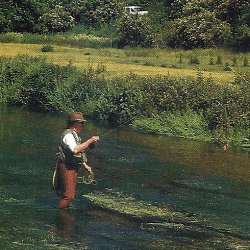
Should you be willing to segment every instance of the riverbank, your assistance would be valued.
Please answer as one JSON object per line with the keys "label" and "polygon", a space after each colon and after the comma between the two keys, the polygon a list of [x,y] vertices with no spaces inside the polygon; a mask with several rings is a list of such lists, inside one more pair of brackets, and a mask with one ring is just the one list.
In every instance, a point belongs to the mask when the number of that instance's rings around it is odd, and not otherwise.
{"label": "riverbank", "polygon": [[95,120],[111,123],[116,126],[120,124],[133,124],[133,128],[141,132],[164,135],[203,141],[211,141],[224,144],[233,143],[248,143],[250,138],[248,129],[250,124],[249,114],[250,110],[248,103],[250,103],[249,75],[245,75],[235,79],[232,84],[224,85],[218,85],[210,78],[204,78],[202,72],[197,71],[197,77],[177,78],[169,76],[141,76],[133,74],[107,79],[102,76],[102,67],[96,68],[89,67],[80,71],[70,63],[64,66],[46,62],[45,58],[37,56],[20,55],[12,58],[2,57],[0,61],[1,72],[0,102],[24,106],[30,109],[38,111],[60,112],[67,113],[77,109]]}

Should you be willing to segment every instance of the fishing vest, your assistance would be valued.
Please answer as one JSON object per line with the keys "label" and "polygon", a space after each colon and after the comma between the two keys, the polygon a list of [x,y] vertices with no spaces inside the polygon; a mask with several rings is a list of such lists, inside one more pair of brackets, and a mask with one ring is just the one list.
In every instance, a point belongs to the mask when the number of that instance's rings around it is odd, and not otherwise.
{"label": "fishing vest", "polygon": [[61,160],[63,163],[71,165],[78,165],[84,163],[82,162],[87,162],[87,158],[85,153],[83,151],[77,154],[75,154],[63,143],[63,139],[67,134],[71,134],[73,135],[77,145],[81,144],[81,138],[75,133],[70,129],[66,129],[62,135],[58,148],[57,153],[57,159]]}

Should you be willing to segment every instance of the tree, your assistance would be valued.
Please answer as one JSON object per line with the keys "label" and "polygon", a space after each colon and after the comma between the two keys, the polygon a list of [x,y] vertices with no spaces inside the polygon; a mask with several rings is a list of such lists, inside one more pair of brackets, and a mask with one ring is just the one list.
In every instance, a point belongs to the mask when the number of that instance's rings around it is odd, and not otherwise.
{"label": "tree", "polygon": [[187,48],[220,45],[231,40],[235,45],[237,44],[246,49],[250,47],[249,43],[250,35],[249,31],[250,19],[250,4],[249,0],[175,0],[171,5],[172,8],[170,17],[172,18],[173,29],[170,44],[173,46],[182,46]]}
{"label": "tree", "polygon": [[250,2],[246,0],[223,0],[217,5],[215,10],[217,17],[228,22],[231,26],[234,41],[233,45],[238,49],[243,50],[250,50]]}
{"label": "tree", "polygon": [[244,16],[249,13],[250,2],[245,0],[221,0],[223,1],[219,1],[217,6],[215,7],[215,11],[217,15],[217,17],[224,21],[226,21],[231,24],[232,28],[235,29],[237,25],[246,23],[246,21],[250,22],[249,20],[244,20]]}
{"label": "tree", "polygon": [[182,47],[188,49],[196,47],[205,47],[216,46],[222,44],[228,40],[231,36],[231,29],[229,24],[220,20],[216,18],[214,13],[208,12],[203,13],[195,14],[194,15],[177,19],[173,21],[172,26],[172,33],[171,38],[169,44],[174,47]]}
{"label": "tree", "polygon": [[108,0],[62,0],[61,5],[64,6],[65,10],[69,12],[75,19],[76,22],[81,23],[86,23],[92,25],[103,23],[107,23],[107,24],[111,22],[119,16],[121,12],[120,6],[121,4],[116,0],[106,1]]}
{"label": "tree", "polygon": [[0,10],[1,15],[0,20],[0,32],[10,31],[21,32],[32,32],[33,28],[39,17],[41,12],[41,6],[38,1],[32,0],[25,0],[21,1],[17,0],[3,0],[1,1]]}
{"label": "tree", "polygon": [[74,26],[74,18],[66,11],[65,10],[63,6],[57,5],[54,9],[50,11],[50,12],[43,15],[38,19],[38,23],[36,27],[36,30],[41,33],[54,32],[63,32],[68,30]]}
{"label": "tree", "polygon": [[143,17],[137,16],[124,16],[120,21],[118,25],[118,31],[120,35],[120,37],[118,40],[118,45],[119,47],[132,46],[138,46],[147,47],[152,46],[155,42],[153,37],[153,33],[152,28],[149,22],[149,19]]}

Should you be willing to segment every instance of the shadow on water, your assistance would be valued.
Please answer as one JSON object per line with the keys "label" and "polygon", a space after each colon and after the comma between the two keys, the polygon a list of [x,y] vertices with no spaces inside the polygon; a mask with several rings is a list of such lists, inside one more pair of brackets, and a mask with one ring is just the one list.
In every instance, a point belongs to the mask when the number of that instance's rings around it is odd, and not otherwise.
{"label": "shadow on water", "polygon": [[[250,228],[249,221],[250,185],[249,156],[248,152],[232,148],[224,152],[220,146],[164,137],[139,134],[126,127],[121,127],[103,137],[93,150],[88,150],[89,160],[95,172],[97,185],[78,184],[76,197],[72,210],[57,210],[58,199],[51,188],[51,179],[55,162],[55,150],[65,123],[65,117],[60,115],[40,114],[18,108],[0,107],[0,159],[1,163],[0,182],[0,249],[159,249],[250,249]],[[108,130],[94,125],[89,121],[85,126],[83,137],[105,134]]]}

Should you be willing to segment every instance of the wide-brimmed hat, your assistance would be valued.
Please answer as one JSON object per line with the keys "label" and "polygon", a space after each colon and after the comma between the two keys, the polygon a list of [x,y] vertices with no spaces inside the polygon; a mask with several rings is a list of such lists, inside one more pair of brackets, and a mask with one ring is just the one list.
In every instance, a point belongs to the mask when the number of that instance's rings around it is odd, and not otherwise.
{"label": "wide-brimmed hat", "polygon": [[73,112],[75,113],[71,113],[69,116],[69,121],[84,122],[86,121],[84,118],[82,113],[78,112]]}

